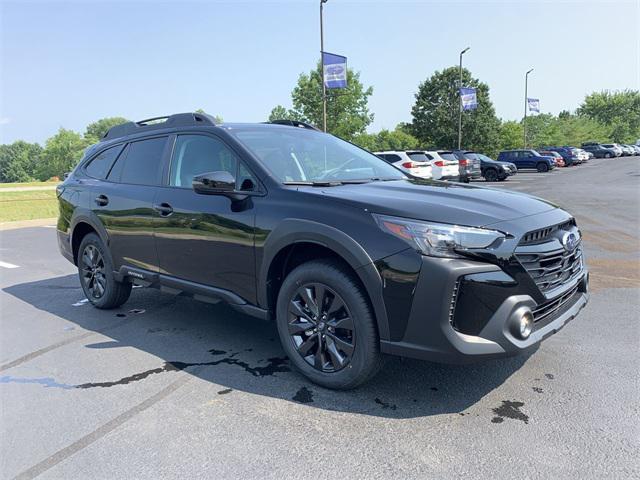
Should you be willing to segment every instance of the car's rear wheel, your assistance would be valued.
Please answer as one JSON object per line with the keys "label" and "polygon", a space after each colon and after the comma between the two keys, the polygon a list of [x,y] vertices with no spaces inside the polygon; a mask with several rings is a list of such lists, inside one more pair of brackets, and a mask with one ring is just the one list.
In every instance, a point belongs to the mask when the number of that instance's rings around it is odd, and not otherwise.
{"label": "car's rear wheel", "polygon": [[82,288],[88,300],[96,307],[102,309],[109,309],[118,307],[127,301],[131,292],[132,284],[116,281],[112,262],[108,251],[98,235],[90,233],[83,238],[79,248],[77,261],[80,281]]}
{"label": "car's rear wheel", "polygon": [[337,262],[328,259],[308,262],[297,267],[286,277],[279,292],[277,304],[277,327],[282,345],[293,366],[312,381],[327,388],[340,389],[354,388],[372,378],[382,365],[375,319],[365,292],[353,274]]}
{"label": "car's rear wheel", "polygon": [[498,173],[494,168],[490,168],[486,170],[485,171],[484,177],[487,182],[494,182],[498,180]]}
{"label": "car's rear wheel", "polygon": [[549,169],[549,165],[545,163],[541,162],[537,164],[537,171],[541,173],[547,172]]}

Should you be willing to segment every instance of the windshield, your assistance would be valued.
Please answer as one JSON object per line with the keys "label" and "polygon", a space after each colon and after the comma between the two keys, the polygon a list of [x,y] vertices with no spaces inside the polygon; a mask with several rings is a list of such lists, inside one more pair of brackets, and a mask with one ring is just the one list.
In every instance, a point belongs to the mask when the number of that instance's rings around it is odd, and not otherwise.
{"label": "windshield", "polygon": [[530,152],[533,156],[537,156],[537,157],[541,156],[537,151],[533,150],[530,151]]}
{"label": "windshield", "polygon": [[475,154],[478,158],[484,161],[494,162],[495,160],[483,154]]}
{"label": "windshield", "polygon": [[351,180],[388,179],[406,179],[404,174],[378,157],[356,146],[330,135],[312,130],[274,127],[268,128],[241,129],[232,132],[246,147],[254,153],[271,172],[283,182],[338,182]]}

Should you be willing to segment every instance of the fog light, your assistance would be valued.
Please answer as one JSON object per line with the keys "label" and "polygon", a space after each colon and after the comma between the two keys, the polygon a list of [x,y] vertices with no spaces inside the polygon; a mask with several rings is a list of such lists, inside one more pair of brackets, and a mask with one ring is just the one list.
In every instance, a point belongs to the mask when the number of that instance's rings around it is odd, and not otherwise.
{"label": "fog light", "polygon": [[519,320],[519,329],[518,333],[521,339],[527,339],[530,335],[532,331],[533,327],[534,319],[532,314],[530,311],[524,313]]}

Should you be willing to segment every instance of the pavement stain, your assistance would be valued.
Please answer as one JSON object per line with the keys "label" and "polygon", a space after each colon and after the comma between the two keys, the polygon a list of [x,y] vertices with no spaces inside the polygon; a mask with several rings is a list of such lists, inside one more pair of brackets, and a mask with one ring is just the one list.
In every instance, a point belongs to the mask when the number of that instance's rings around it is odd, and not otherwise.
{"label": "pavement stain", "polygon": [[8,376],[2,376],[0,379],[0,384],[16,383],[19,384],[34,384],[41,385],[48,388],[58,388],[67,390],[76,388],[76,386],[57,382],[55,379],[49,377],[37,378],[28,378]]}
{"label": "pavement stain", "polygon": [[397,405],[389,403],[384,401],[379,398],[375,398],[374,401],[378,404],[384,409],[397,410]]}
{"label": "pavement stain", "polygon": [[[176,371],[182,371],[190,367],[201,366],[214,366],[222,364],[239,366],[252,375],[258,377],[270,376],[278,372],[290,372],[287,358],[275,357],[267,359],[267,365],[254,367],[243,361],[236,358],[237,352],[227,357],[221,359],[208,362],[194,362],[166,361],[162,366],[136,373],[119,379],[114,381],[98,382],[92,382],[76,385],[72,385],[60,383],[51,378],[27,378],[7,376],[0,377],[0,383],[38,384],[48,387],[67,389],[107,388],[119,385],[125,385],[143,380],[150,376],[162,373]],[[218,355],[227,353],[223,351],[214,349],[210,351],[213,355]]]}
{"label": "pavement stain", "polygon": [[543,389],[539,387],[532,387],[532,390],[537,393],[543,393]]}
{"label": "pavement stain", "polygon": [[219,396],[220,395],[224,395],[232,392],[234,390],[230,388],[226,388],[228,389],[224,389],[217,392]]}
{"label": "pavement stain", "polygon": [[502,423],[506,417],[507,418],[522,421],[528,425],[529,417],[519,409],[524,406],[524,402],[503,400],[501,406],[491,409],[496,416],[492,418],[491,423]]}
{"label": "pavement stain", "polygon": [[313,394],[310,390],[303,386],[296,393],[292,399],[293,400],[300,403],[313,403]]}

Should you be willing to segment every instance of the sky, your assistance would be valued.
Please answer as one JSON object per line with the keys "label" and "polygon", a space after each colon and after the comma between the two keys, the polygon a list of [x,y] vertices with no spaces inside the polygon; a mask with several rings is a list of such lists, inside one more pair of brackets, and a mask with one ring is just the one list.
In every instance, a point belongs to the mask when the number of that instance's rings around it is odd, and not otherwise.
{"label": "sky", "polygon": [[[291,105],[290,93],[300,73],[310,71],[319,59],[319,0],[258,1],[66,1],[0,1],[0,144],[20,139],[42,143],[61,127],[83,132],[87,124],[103,117],[120,116],[135,120],[201,108],[228,121],[257,122],[266,120],[275,104]],[[475,77],[488,84],[497,115],[504,119],[520,119],[523,113],[525,71],[535,68],[529,78],[529,96],[540,98],[542,112],[556,113],[577,108],[587,93],[604,90],[640,89],[640,0],[616,1],[454,1],[330,0],[325,5],[325,50],[348,56],[348,66],[361,73],[362,83],[375,89],[368,105],[375,116],[370,132],[411,120],[410,112],[418,85],[436,71],[457,64],[459,52],[469,45],[463,64]]]}

